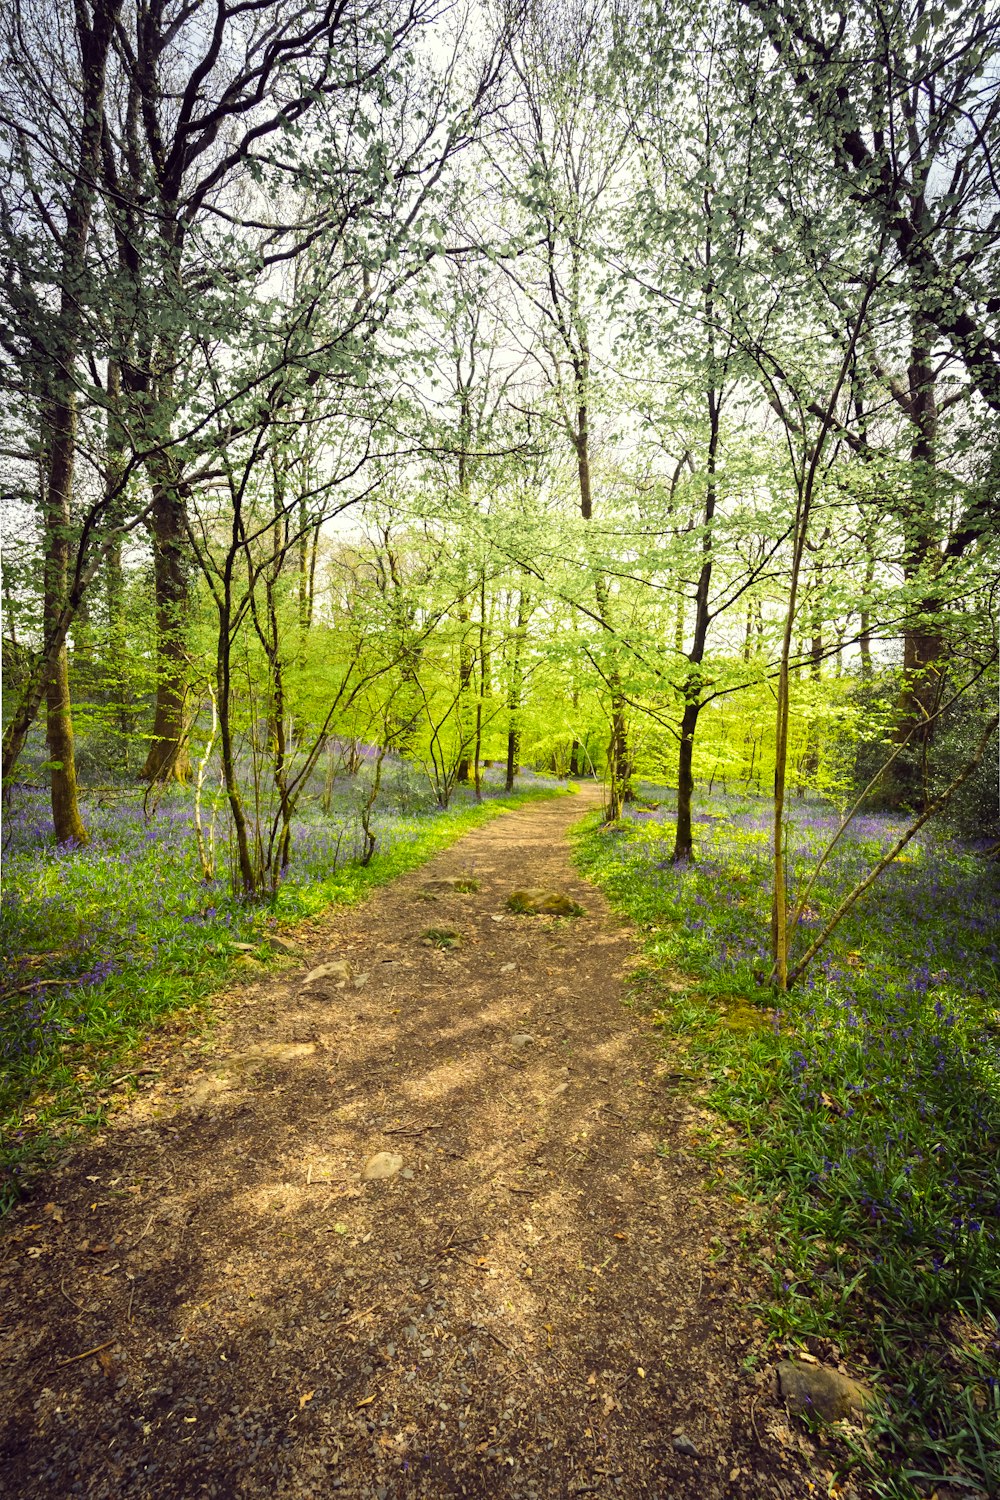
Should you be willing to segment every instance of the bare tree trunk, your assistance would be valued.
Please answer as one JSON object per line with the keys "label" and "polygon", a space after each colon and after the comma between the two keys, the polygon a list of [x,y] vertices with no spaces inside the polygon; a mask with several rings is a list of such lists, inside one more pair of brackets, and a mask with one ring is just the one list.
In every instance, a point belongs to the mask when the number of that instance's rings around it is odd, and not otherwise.
{"label": "bare tree trunk", "polygon": [[[76,11],[77,38],[80,50],[82,87],[78,154],[62,239],[59,287],[59,307],[45,379],[43,418],[48,428],[48,469],[43,497],[44,577],[43,626],[47,642],[55,641],[69,584],[71,502],[76,442],[76,401],[73,374],[80,343],[81,309],[85,300],[86,260],[100,156],[101,122],[109,48],[121,0],[95,0],[91,16],[82,5]],[[53,820],[57,842],[87,841],[79,809],[65,636],[49,665],[45,686]],[[14,735],[5,750],[20,750]],[[27,732],[27,724],[21,733],[21,745]]]}
{"label": "bare tree trunk", "polygon": [[911,449],[911,490],[902,520],[904,532],[903,572],[908,584],[919,586],[923,595],[915,618],[905,622],[903,641],[903,682],[897,706],[896,743],[908,742],[916,754],[897,758],[885,789],[891,806],[925,806],[928,794],[924,770],[935,727],[935,710],[940,697],[945,646],[939,626],[930,619],[940,606],[935,581],[941,560],[936,498],[937,401],[935,375],[925,322],[916,314],[908,373],[908,411],[914,434]]}
{"label": "bare tree trunk", "polygon": [[[623,805],[633,799],[631,758],[629,748],[627,707],[617,666],[612,664],[607,675],[611,699],[610,710],[611,732],[608,749],[609,791],[608,820],[615,821],[621,814]],[[579,395],[575,438],[581,515],[586,522],[592,519],[592,498],[588,409],[585,397],[586,383],[589,379],[589,362],[585,360],[583,367],[577,371]],[[598,614],[606,630],[610,628],[610,599],[606,581],[598,570],[594,582]]]}
{"label": "bare tree trunk", "polygon": [[626,719],[622,703],[612,696],[611,733],[609,748],[610,785],[609,790],[608,821],[612,822],[619,818],[626,803],[632,799],[631,777],[632,771]]}
{"label": "bare tree trunk", "polygon": [[[459,620],[463,627],[463,633],[460,645],[459,674],[459,694],[457,706],[457,717],[460,734],[464,742],[465,733],[462,715],[462,707],[467,697],[472,678],[475,659],[474,654],[468,646],[464,628],[469,622],[469,613],[466,607],[459,615]],[[456,782],[461,785],[467,785],[470,780],[470,757],[467,749],[463,749],[458,764]]]}
{"label": "bare tree trunk", "polygon": [[874,274],[867,284],[856,316],[840,371],[825,407],[818,435],[811,451],[803,454],[803,468],[798,480],[793,532],[793,553],[783,633],[777,690],[773,805],[772,978],[781,993],[788,989],[788,948],[789,938],[784,830],[790,697],[790,659],[803,557],[806,544],[817,472],[841,391],[854,357],[854,352],[875,285]]}
{"label": "bare tree trunk", "polygon": [[505,789],[511,792],[514,788],[520,753],[520,716],[523,685],[523,650],[527,623],[530,611],[530,599],[522,589],[519,593],[514,638],[514,649],[508,698],[508,727]]}
{"label": "bare tree trunk", "polygon": [[[821,680],[824,645],[822,617],[820,611],[823,582],[823,571],[821,563],[817,558],[811,614],[811,635],[809,647],[809,674],[814,683]],[[810,717],[806,727],[806,744],[799,768],[799,795],[805,793],[809,782],[815,779],[819,769],[820,757],[819,732],[814,719]],[[828,529],[817,545],[820,550],[828,539],[829,533]]]}
{"label": "bare tree trunk", "polygon": [[[61,610],[67,586],[70,543],[69,499],[72,489],[75,411],[71,395],[53,406],[51,435],[52,452],[44,510],[45,530],[45,579],[43,619],[46,636],[51,635]],[[47,743],[50,766],[51,805],[56,842],[61,844],[71,840],[83,845],[88,839],[79,810],[68,667],[68,651],[64,640],[46,679]]]}
{"label": "bare tree trunk", "polygon": [[236,842],[237,868],[244,893],[248,896],[256,895],[258,882],[250,845],[245,811],[237,773],[234,741],[231,718],[232,678],[231,637],[231,577],[227,574],[224,583],[224,595],[219,608],[216,673],[218,719],[223,776]]}
{"label": "bare tree trunk", "polygon": [[152,740],[142,774],[143,780],[187,782],[191,772],[185,712],[187,691],[184,631],[188,592],[185,564],[185,527],[183,501],[174,485],[158,481],[151,516],[151,529],[153,542],[158,672]]}
{"label": "bare tree trunk", "polygon": [[474,751],[474,778],[475,794],[477,802],[481,801],[481,760],[484,699],[489,689],[489,664],[486,646],[486,624],[487,608],[485,568],[480,575],[480,602],[479,651],[480,681],[476,707],[476,721]]}
{"label": "bare tree trunk", "polygon": [[514,791],[518,764],[520,735],[514,719],[512,718],[508,727],[505,790],[509,792]]}
{"label": "bare tree trunk", "polygon": [[865,681],[873,676],[873,668],[871,646],[871,619],[869,605],[869,595],[874,583],[875,571],[875,557],[874,540],[869,531],[865,534],[865,547],[864,603],[860,616],[859,648],[861,665],[861,676]]}
{"label": "bare tree trunk", "polygon": [[694,741],[701,709],[703,687],[701,673],[711,619],[709,600],[713,564],[712,545],[712,528],[717,500],[716,476],[720,428],[721,407],[718,393],[710,388],[707,394],[710,430],[707,458],[707,481],[703,516],[702,561],[696,592],[694,632],[684,687],[685,704],[682,715],[678,763],[678,783],[675,843],[672,859],[675,863],[693,860],[692,800],[694,787],[693,766]]}

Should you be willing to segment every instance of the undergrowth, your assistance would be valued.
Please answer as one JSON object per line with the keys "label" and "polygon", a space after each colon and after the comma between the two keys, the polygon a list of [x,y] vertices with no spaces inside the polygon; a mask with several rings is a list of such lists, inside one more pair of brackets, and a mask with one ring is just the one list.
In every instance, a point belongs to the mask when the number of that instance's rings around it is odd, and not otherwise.
{"label": "undergrowth", "polygon": [[4,899],[0,916],[0,1214],[16,1202],[33,1170],[61,1140],[106,1118],[112,1081],[121,1083],[139,1046],[153,1030],[179,1012],[210,1011],[211,999],[248,960],[263,967],[278,961],[267,939],[337,903],[350,903],[420,864],[501,811],[554,793],[550,787],[535,787],[510,796],[383,820],[377,854],[364,866],[330,823],[302,831],[300,856],[273,903],[250,904],[231,894],[228,880],[202,880],[191,833],[189,799],[179,792],[146,821],[137,809],[95,799],[87,809],[91,840],[85,849],[54,845],[44,821],[19,829],[19,846],[6,862]]}
{"label": "undergrowth", "polygon": [[[811,1336],[833,1339],[854,1362],[868,1367],[879,1394],[878,1414],[852,1457],[875,1494],[902,1500],[949,1483],[953,1494],[1000,1493],[1000,990],[997,983],[1000,898],[997,865],[932,835],[911,847],[843,924],[798,988],[780,1001],[764,986],[770,910],[767,805],[716,797],[701,811],[697,863],[673,866],[670,808],[653,803],[606,830],[589,821],[577,845],[580,866],[643,930],[659,1026],[704,1078],[707,1103],[721,1121],[705,1152],[729,1151],[746,1190],[770,1207],[775,1240],[772,1299],[762,1312],[772,1341],[793,1347]],[[850,833],[810,893],[799,948],[894,834],[890,818],[865,817]],[[790,906],[838,819],[814,804],[793,809],[789,838],[797,875]]]}

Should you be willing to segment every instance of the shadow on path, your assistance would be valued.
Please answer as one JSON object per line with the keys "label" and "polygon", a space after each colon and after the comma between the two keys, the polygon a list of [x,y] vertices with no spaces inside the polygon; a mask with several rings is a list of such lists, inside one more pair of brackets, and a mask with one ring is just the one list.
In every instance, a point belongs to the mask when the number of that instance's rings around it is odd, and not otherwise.
{"label": "shadow on path", "polygon": [[[639,1015],[622,1004],[635,940],[570,866],[566,831],[590,803],[584,795],[505,814],[354,910],[333,910],[311,963],[347,958],[355,979],[304,990],[299,967],[229,997],[210,1053],[137,1100],[18,1209],[5,1240],[0,1488],[7,1497],[306,1497],[511,1496],[799,1497],[809,1493],[803,1457],[766,1391],[740,1370],[752,1333],[733,1253],[715,1263],[733,1229],[732,1211],[707,1186],[685,1143],[687,1104],[657,1073],[656,1045]],[[576,920],[515,917],[504,909],[511,888],[558,885],[587,910]],[[385,1181],[362,1182],[363,1163],[378,1151],[402,1156],[402,1169]],[[448,953],[420,942],[428,927],[457,928],[463,945]],[[463,871],[479,882],[473,893],[424,888]]]}

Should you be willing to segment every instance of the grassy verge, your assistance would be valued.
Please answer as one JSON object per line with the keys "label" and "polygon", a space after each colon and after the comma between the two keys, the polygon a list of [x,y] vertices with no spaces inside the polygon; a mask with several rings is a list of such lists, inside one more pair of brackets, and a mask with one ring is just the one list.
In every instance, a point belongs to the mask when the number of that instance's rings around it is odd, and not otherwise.
{"label": "grassy verge", "polygon": [[[666,1046],[684,1051],[687,1070],[699,1075],[719,1125],[704,1140],[706,1154],[726,1153],[745,1190],[770,1208],[774,1251],[771,1298],[762,1313],[771,1343],[793,1349],[829,1339],[878,1387],[879,1413],[844,1465],[863,1474],[870,1493],[901,1500],[936,1492],[951,1497],[1000,1493],[1000,992],[997,985],[997,870],[955,847],[928,839],[899,864],[834,938],[816,968],[779,1011],[758,980],[769,924],[767,837],[762,808],[717,799],[703,818],[698,864],[672,867],[669,809],[654,807],[607,831],[590,822],[579,836],[579,865],[644,932],[648,961],[645,994],[652,994]],[[893,832],[886,822],[867,818],[829,866],[811,894],[806,921],[811,930]],[[792,834],[801,881],[835,819],[800,808]]]}
{"label": "grassy verge", "polygon": [[410,818],[366,865],[351,860],[329,875],[282,888],[274,905],[250,906],[228,894],[222,880],[209,887],[197,879],[186,822],[170,815],[137,838],[125,826],[83,850],[48,848],[25,871],[12,873],[0,920],[6,966],[0,1010],[0,1214],[16,1202],[33,1170],[59,1145],[83,1129],[98,1127],[107,1116],[115,1085],[135,1086],[128,1066],[152,1031],[180,1013],[211,1015],[211,1000],[249,958],[264,966],[279,962],[268,939],[336,904],[350,904],[412,869],[501,812],[555,794],[549,788],[533,790]]}

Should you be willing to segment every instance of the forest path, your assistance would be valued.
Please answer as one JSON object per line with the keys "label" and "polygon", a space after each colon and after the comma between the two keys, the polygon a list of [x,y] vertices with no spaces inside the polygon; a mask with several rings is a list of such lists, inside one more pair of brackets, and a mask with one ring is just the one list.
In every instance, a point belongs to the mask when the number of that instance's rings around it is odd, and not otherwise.
{"label": "forest path", "polygon": [[[713,1263],[737,1225],[721,1195],[709,1191],[687,1134],[695,1107],[674,1089],[649,1025],[623,1002],[623,981],[638,952],[634,936],[571,866],[566,832],[596,798],[592,791],[503,814],[355,909],[333,908],[312,930],[308,965],[348,959],[355,977],[304,987],[301,961],[254,979],[220,1003],[222,1021],[200,1051],[175,1044],[159,1081],[45,1180],[0,1236],[0,1489],[9,1497],[282,1497],[569,1497],[796,1497],[809,1495],[804,1456],[768,1391],[739,1369],[751,1339],[745,1277],[733,1252]],[[510,915],[504,906],[511,889],[555,885],[587,909],[571,921]],[[380,1151],[402,1155],[403,1169],[385,1180],[362,1181],[363,1164]],[[456,927],[465,940],[454,952],[421,943],[426,928]],[[465,894],[433,885],[466,872],[480,887]]]}

